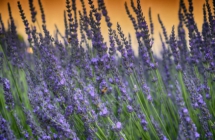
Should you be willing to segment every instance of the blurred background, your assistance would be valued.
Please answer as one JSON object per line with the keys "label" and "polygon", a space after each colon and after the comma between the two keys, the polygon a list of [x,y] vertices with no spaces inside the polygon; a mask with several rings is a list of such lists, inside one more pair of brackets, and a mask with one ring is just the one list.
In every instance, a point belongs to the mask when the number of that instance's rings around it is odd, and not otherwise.
{"label": "blurred background", "polygon": [[[173,24],[176,28],[178,25],[178,18],[179,0],[141,0],[141,4],[144,15],[149,27],[149,19],[148,15],[149,7],[151,7],[152,14],[152,18],[154,25],[154,36],[155,40],[152,48],[155,54],[159,55],[161,48],[161,43],[159,37],[159,32],[162,32],[157,16],[159,14],[167,30],[168,35],[170,35]],[[124,7],[124,3],[127,2],[129,7],[130,11],[132,11],[130,4],[130,0],[105,0],[107,10],[113,24],[113,28],[116,29],[116,24],[118,21],[122,28],[125,35],[131,34],[132,38],[133,47],[135,51],[135,54],[137,54],[137,42],[135,38],[134,30],[132,24],[127,15]],[[55,32],[55,24],[57,25],[61,33],[64,34],[64,19],[63,15],[66,8],[66,0],[41,0],[44,10],[46,18],[47,28],[53,36]],[[7,28],[7,23],[9,18],[7,4],[9,2],[11,6],[12,12],[17,28],[18,33],[27,39],[24,26],[20,16],[17,4],[17,0],[0,0],[0,12],[5,25]],[[203,19],[203,13],[202,7],[205,1],[206,0],[193,0],[195,21],[196,21],[200,32],[201,31]],[[32,24],[31,19],[28,0],[20,0],[22,6],[26,16],[30,24]],[[108,42],[108,30],[105,23],[103,17],[102,22],[102,33],[106,41]],[[36,7],[37,15],[37,19],[41,26],[41,16],[40,11],[38,5],[38,0],[34,0],[34,6]],[[80,0],[76,0],[77,6],[77,10],[82,10]],[[85,4],[88,10],[89,10],[88,0],[85,0]],[[94,3],[97,7],[97,0],[94,0]],[[187,6],[188,8],[188,4],[187,0],[184,0]],[[136,0],[134,0],[134,1],[136,5]],[[209,0],[210,4],[212,0]]]}

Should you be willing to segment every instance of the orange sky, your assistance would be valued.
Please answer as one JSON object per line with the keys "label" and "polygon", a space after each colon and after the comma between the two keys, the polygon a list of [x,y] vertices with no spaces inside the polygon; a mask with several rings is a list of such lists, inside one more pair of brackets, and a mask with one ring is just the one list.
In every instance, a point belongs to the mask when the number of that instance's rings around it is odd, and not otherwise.
{"label": "orange sky", "polygon": [[[170,34],[173,25],[178,26],[178,10],[179,0],[141,0],[141,4],[143,12],[146,17],[147,22],[148,20],[148,10],[151,6],[153,20],[154,24],[155,38],[155,42],[153,46],[153,50],[157,55],[159,52],[161,47],[160,45],[159,32],[161,32],[161,29],[157,19],[157,14],[160,14],[163,22],[167,30],[168,34]],[[133,46],[137,53],[137,43],[135,39],[134,28],[133,30],[132,24],[129,19],[126,13],[124,6],[124,2],[127,1],[130,8],[130,0],[105,0],[106,6],[114,28],[116,29],[116,23],[119,22],[123,30],[126,35],[130,32],[132,35]],[[44,8],[47,23],[50,33],[54,34],[54,24],[57,24],[61,32],[64,33],[64,27],[63,12],[66,8],[65,0],[41,0]],[[15,20],[17,27],[18,32],[26,38],[24,26],[21,19],[17,5],[17,0],[0,0],[0,12],[2,15],[3,20],[6,25],[9,17],[8,14],[7,5],[8,1],[11,4],[12,14]],[[194,12],[195,20],[201,32],[201,28],[203,19],[202,12],[202,6],[205,0],[193,0],[194,6]],[[20,0],[24,11],[29,22],[31,23],[28,0]],[[106,24],[102,24],[102,32],[104,36],[106,41],[108,41],[107,37],[108,31],[106,27]],[[34,0],[34,4],[38,12],[37,19],[41,24],[40,13],[38,6],[38,0]],[[78,10],[81,10],[81,5],[79,0],[75,0],[77,1],[77,6]],[[88,7],[87,0],[85,0],[86,7]],[[96,1],[98,0],[94,0],[97,7]],[[187,5],[187,0],[184,0],[186,3]],[[149,21],[148,24],[149,26]]]}

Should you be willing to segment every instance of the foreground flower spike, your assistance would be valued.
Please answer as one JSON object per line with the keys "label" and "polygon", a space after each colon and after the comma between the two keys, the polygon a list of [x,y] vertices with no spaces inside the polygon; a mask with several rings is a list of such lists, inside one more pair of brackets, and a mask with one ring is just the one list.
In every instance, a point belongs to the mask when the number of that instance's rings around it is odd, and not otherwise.
{"label": "foreground flower spike", "polygon": [[200,138],[200,134],[197,131],[196,125],[195,125],[190,117],[188,109],[185,106],[185,104],[183,100],[182,95],[178,82],[176,82],[177,95],[176,99],[178,103],[179,109],[180,122],[179,129],[179,133],[183,133],[184,134],[179,134],[179,136],[177,136],[182,138],[185,137],[187,139],[192,139],[194,140]]}
{"label": "foreground flower spike", "polygon": [[0,139],[5,140],[5,139],[12,140],[16,140],[15,134],[14,136],[12,129],[11,131],[10,126],[8,122],[0,115]]}
{"label": "foreground flower spike", "polygon": [[14,17],[13,19],[11,8],[9,2],[8,5],[8,10],[10,19],[9,23],[10,23],[9,27],[10,31],[9,35],[6,36],[6,40],[7,48],[6,52],[8,56],[8,58],[11,62],[13,66],[15,66],[19,68],[22,68],[23,67],[22,58],[22,54],[21,56],[20,51],[24,51],[24,47],[19,45],[15,22],[14,21]]}
{"label": "foreground flower spike", "polygon": [[7,110],[10,111],[14,109],[14,104],[15,106],[14,102],[14,99],[12,94],[11,91],[10,81],[6,78],[1,78],[0,76],[0,83],[3,84],[4,95],[6,107]]}
{"label": "foreground flower spike", "polygon": [[184,78],[185,84],[187,88],[190,93],[191,102],[194,109],[198,109],[200,110],[200,114],[198,114],[199,120],[203,127],[205,132],[205,138],[210,139],[212,139],[212,133],[210,131],[208,123],[211,119],[211,115],[207,107],[203,97],[201,92],[203,91],[196,87],[200,85],[198,85],[198,79],[194,80],[197,82],[193,82],[195,81],[189,77],[188,77],[186,73],[184,73]]}
{"label": "foreground flower spike", "polygon": [[29,126],[32,132],[32,134],[33,136],[38,138],[39,139],[46,139],[48,140],[52,138],[44,132],[44,131],[37,123],[34,119],[34,117],[32,113],[29,111],[25,109],[27,108],[23,108],[24,110],[24,112],[26,116],[26,122]]}
{"label": "foreground flower spike", "polygon": [[163,133],[160,127],[156,121],[155,121],[153,117],[151,117],[151,119],[156,131],[158,134],[159,139],[162,140],[168,140],[168,139]]}
{"label": "foreground flower spike", "polygon": [[22,126],[19,118],[17,114],[17,112],[15,112],[14,115],[16,122],[23,136],[27,139],[32,139],[29,135],[29,133],[25,130],[24,130],[23,126]]}

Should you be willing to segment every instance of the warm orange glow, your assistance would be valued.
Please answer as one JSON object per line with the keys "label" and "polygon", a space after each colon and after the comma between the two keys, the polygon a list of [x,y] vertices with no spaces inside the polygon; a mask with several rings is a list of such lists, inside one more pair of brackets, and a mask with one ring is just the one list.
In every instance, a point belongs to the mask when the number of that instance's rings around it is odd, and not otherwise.
{"label": "warm orange glow", "polygon": [[32,54],[33,53],[33,49],[30,47],[28,47],[27,50],[27,52]]}
{"label": "warm orange glow", "polygon": [[[163,22],[167,30],[168,34],[170,34],[173,25],[178,26],[178,14],[179,0],[141,0],[142,8],[147,21],[149,21],[148,15],[148,11],[149,7],[151,7],[154,25],[154,29],[155,33],[154,38],[155,38],[155,42],[153,46],[153,50],[157,55],[159,52],[161,47],[159,37],[159,32],[161,32],[161,29],[157,19],[157,14],[160,14]],[[113,26],[116,30],[116,23],[119,22],[125,34],[131,33],[133,43],[133,47],[137,53],[137,43],[135,39],[134,31],[131,22],[126,14],[124,6],[124,2],[127,1],[130,8],[130,1],[128,0],[105,0],[107,9],[110,17],[113,24]],[[65,0],[41,0],[43,5],[46,17],[48,29],[52,35],[55,30],[54,24],[57,25],[61,33],[64,33],[64,26],[63,13],[66,8]],[[12,10],[12,14],[15,20],[17,27],[18,32],[26,38],[24,26],[21,19],[17,5],[17,0],[0,0],[0,12],[2,15],[3,20],[6,26],[9,17],[7,9],[7,3],[10,2]],[[197,22],[200,32],[203,20],[202,11],[202,6],[205,0],[193,0],[195,21]],[[20,0],[21,3],[27,18],[31,24],[30,12],[29,7],[28,0]],[[108,41],[108,31],[103,18],[102,26],[102,30],[105,40]],[[38,13],[37,18],[41,25],[41,17],[38,5],[38,1],[34,0],[35,7]],[[77,1],[77,9],[82,11],[81,5],[79,0],[75,0]],[[89,11],[89,7],[86,0],[85,0],[85,4]],[[97,7],[96,0],[93,1]],[[188,5],[187,0],[183,0],[187,3],[185,4]],[[136,0],[134,0],[134,1],[136,5]]]}

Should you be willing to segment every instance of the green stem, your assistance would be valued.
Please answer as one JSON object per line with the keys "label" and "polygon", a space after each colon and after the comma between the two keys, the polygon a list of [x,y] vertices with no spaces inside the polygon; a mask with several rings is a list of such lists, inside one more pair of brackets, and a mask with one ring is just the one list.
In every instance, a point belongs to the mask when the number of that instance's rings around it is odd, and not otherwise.
{"label": "green stem", "polygon": [[9,61],[3,50],[1,44],[0,46],[2,51],[5,58],[7,62],[7,64],[9,68],[10,72],[12,76],[13,81],[15,85],[18,95],[19,99],[18,101],[19,105],[21,100],[22,103],[22,100],[20,96],[21,94],[18,89],[18,87],[16,83],[15,77],[12,71],[12,69],[9,63]]}
{"label": "green stem", "polygon": [[[149,122],[149,126],[152,130],[153,133],[155,137],[157,137],[158,140],[160,138],[158,137],[156,132],[152,124],[152,122],[151,122],[149,117],[142,103],[141,99],[139,95],[139,93],[136,94],[140,105],[145,115],[148,122]],[[134,82],[132,77],[130,75],[130,78],[134,86]]]}
{"label": "green stem", "polygon": [[164,129],[166,134],[169,139],[170,140],[171,140],[171,139],[162,121],[160,117],[159,116],[159,115],[156,110],[152,102],[151,104],[152,106],[161,124],[163,128]]}

